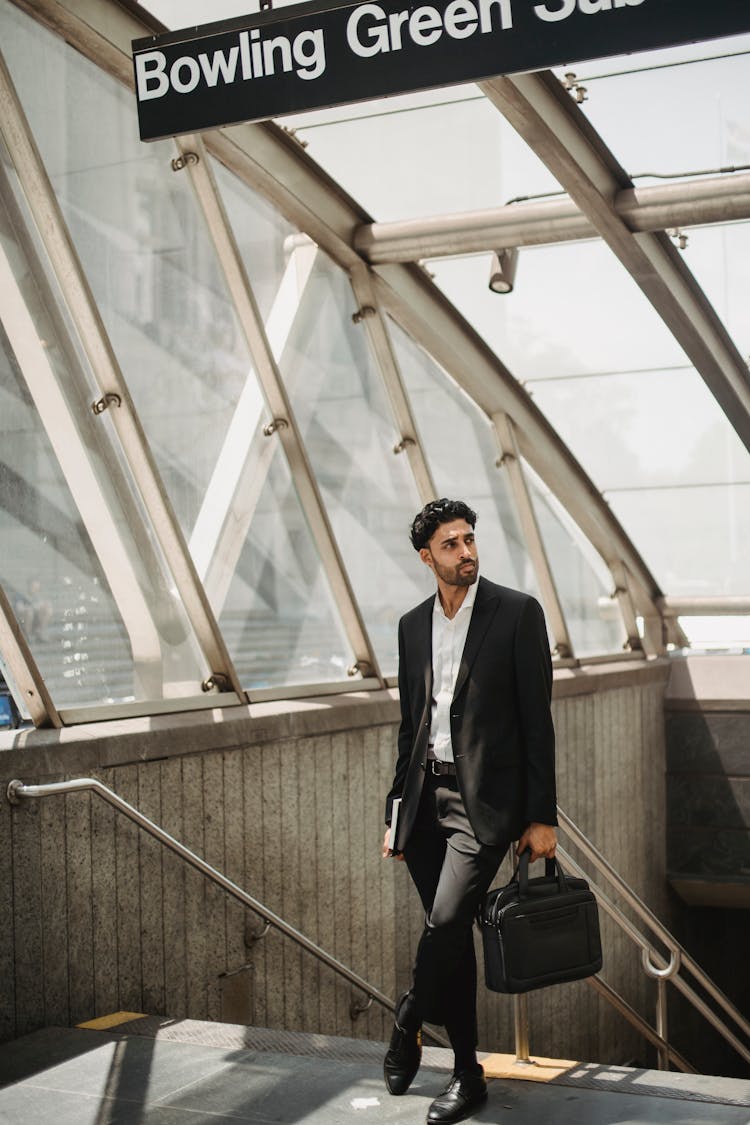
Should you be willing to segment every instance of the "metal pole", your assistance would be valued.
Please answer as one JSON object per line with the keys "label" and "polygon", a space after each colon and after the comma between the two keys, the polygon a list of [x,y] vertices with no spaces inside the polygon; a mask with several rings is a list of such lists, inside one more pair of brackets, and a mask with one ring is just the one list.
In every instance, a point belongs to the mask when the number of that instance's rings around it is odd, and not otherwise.
{"label": "metal pole", "polygon": [[[674,985],[688,1000],[691,1004],[743,1059],[750,1063],[750,1051],[729,1029],[701,997],[678,972],[680,965],[688,969],[705,990],[733,1020],[746,1036],[750,1036],[750,1024],[722,993],[708,976],[689,957],[675,939],[610,867],[611,874],[599,868],[604,877],[620,891],[639,916],[670,950],[670,963],[663,966],[652,962],[651,943],[589,878],[589,885],[599,904],[613,919],[620,929],[640,948],[645,971],[653,977],[665,969],[665,978],[671,978]],[[585,872],[561,846],[557,847],[558,858],[564,863],[566,871],[588,878]],[[574,838],[584,852],[587,844],[598,855],[592,846],[576,828]],[[558,809],[561,823],[568,832],[568,818]],[[657,953],[652,953],[658,962],[664,958]]]}
{"label": "metal pole", "polygon": [[526,545],[535,573],[555,644],[555,655],[565,658],[574,656],[573,644],[567,625],[554,576],[523,467],[516,439],[514,422],[507,413],[497,413],[492,416],[493,429],[501,455],[497,465],[507,472],[511,492]]}
{"label": "metal pole", "polygon": [[535,1065],[529,1056],[529,1034],[528,999],[526,993],[513,995],[514,1007],[514,1018],[516,1065]]}
{"label": "metal pole", "polygon": [[662,1042],[658,1049],[658,1069],[663,1070],[669,1070],[668,1020],[666,985],[668,980],[672,979],[679,971],[681,960],[680,950],[672,950],[669,963],[664,969],[654,965],[650,949],[642,949],[642,964],[647,975],[656,980],[657,984],[656,1017],[656,1031]]}
{"label": "metal pole", "polygon": [[660,1038],[644,1017],[634,1010],[621,995],[598,974],[587,979],[586,983],[602,996],[617,1011],[649,1042],[658,1049],[663,1046],[672,1063],[683,1073],[696,1073],[696,1069],[671,1045],[662,1042]]}
{"label": "metal pole", "polygon": [[658,1052],[658,1069],[667,1071],[669,1067],[667,999],[666,990],[666,980],[659,978],[657,982],[656,1025],[657,1034],[664,1042],[666,1046],[660,1046]]}
{"label": "metal pole", "polygon": [[[520,200],[512,204],[485,210],[364,224],[355,231],[354,246],[371,264],[402,263],[441,257],[486,252],[494,249],[552,244],[598,238],[596,227],[566,193],[557,198],[533,201]],[[613,208],[632,231],[643,232],[734,221],[750,217],[750,176],[746,173],[706,178],[690,182],[622,189],[614,196]]]}
{"label": "metal pole", "polygon": [[425,504],[438,496],[419,435],[417,426],[384,316],[376,298],[369,268],[362,263],[351,268],[350,275],[352,287],[359,306],[357,315],[365,330],[390,403],[395,424],[401,439],[392,452],[406,452],[421,503]]}
{"label": "metal pole", "polygon": [[734,596],[698,597],[688,598],[677,596],[665,596],[657,599],[657,606],[665,617],[692,616],[730,616],[750,614],[750,597]]}

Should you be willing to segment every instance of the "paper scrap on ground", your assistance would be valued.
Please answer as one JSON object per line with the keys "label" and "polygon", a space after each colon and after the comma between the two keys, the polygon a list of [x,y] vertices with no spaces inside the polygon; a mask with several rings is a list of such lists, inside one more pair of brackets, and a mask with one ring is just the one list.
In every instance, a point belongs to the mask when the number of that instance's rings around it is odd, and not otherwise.
{"label": "paper scrap on ground", "polygon": [[350,1104],[355,1109],[366,1109],[380,1106],[380,1099],[376,1097],[365,1098],[361,1097],[352,1100]]}

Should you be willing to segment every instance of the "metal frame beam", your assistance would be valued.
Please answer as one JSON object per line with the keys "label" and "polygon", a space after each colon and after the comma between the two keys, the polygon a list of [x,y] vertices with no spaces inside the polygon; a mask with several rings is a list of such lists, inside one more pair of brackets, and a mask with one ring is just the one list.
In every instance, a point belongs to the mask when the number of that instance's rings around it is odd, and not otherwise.
{"label": "metal frame beam", "polygon": [[[353,247],[372,264],[415,261],[518,247],[553,244],[599,238],[599,233],[593,223],[568,195],[556,199],[517,202],[493,209],[366,224],[356,230]],[[658,185],[621,189],[612,198],[612,208],[631,232],[647,232],[750,220],[750,175],[740,173]]]}
{"label": "metal frame beam", "polygon": [[368,267],[361,263],[352,267],[350,277],[355,296],[359,306],[358,316],[365,327],[369,341],[389,399],[401,440],[394,448],[393,454],[406,452],[421,502],[425,504],[436,498],[437,494],[430,470],[422,445],[390,337],[385,324],[383,314],[378,304]]}
{"label": "metal frame beam", "polygon": [[282,443],[303,510],[306,516],[355,657],[355,665],[363,676],[375,675],[380,678],[377,660],[327,515],[324,504],[297,425],[289,398],[268,340],[241,257],[218,190],[202,140],[197,135],[177,138],[177,144],[189,173],[248,345],[258,379],[271,412],[270,425]]}
{"label": "metal frame beam", "polygon": [[574,649],[543,538],[521,460],[512,419],[506,413],[495,413],[491,419],[500,454],[498,466],[506,469],[518,517],[538,583],[540,592],[555,643],[555,655],[563,659],[574,657]]}
{"label": "metal frame beam", "polygon": [[664,617],[693,616],[727,616],[750,615],[750,596],[730,596],[685,597],[681,596],[666,596],[658,599],[658,606]]}
{"label": "metal frame beam", "polygon": [[745,446],[750,450],[750,377],[747,366],[720,319],[669,238],[664,233],[632,233],[613,204],[618,192],[632,187],[632,183],[566,90],[551,71],[497,79],[479,85],[484,93],[546,165],[639,286],[703,378]]}

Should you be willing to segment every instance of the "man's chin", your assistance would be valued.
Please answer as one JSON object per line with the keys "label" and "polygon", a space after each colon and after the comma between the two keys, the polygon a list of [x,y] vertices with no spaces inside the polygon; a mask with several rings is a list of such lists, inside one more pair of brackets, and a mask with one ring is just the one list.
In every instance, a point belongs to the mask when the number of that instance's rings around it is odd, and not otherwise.
{"label": "man's chin", "polygon": [[456,585],[463,587],[467,587],[473,585],[477,580],[478,576],[478,572],[475,568],[471,573],[465,573],[457,575]]}

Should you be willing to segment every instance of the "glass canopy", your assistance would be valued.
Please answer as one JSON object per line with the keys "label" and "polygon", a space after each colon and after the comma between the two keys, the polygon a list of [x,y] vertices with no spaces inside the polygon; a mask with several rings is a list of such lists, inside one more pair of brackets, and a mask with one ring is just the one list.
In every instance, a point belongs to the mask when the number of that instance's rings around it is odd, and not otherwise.
{"label": "glass canopy", "polygon": [[[462,86],[290,117],[276,126],[250,126],[185,141],[139,142],[127,51],[100,5],[101,58],[72,13],[65,40],[12,0],[0,0],[0,41],[11,114],[0,139],[0,510],[4,541],[0,585],[23,644],[0,659],[19,702],[28,683],[45,682],[59,722],[109,713],[237,703],[252,697],[380,687],[395,676],[397,618],[433,589],[408,540],[408,523],[430,495],[461,495],[476,507],[483,574],[539,596],[547,614],[551,648],[569,662],[633,651],[642,657],[663,653],[634,623],[663,615],[670,648],[685,643],[678,617],[699,646],[750,647],[747,545],[750,541],[749,216],[740,211],[692,221],[690,185],[709,177],[733,177],[745,193],[750,147],[744,104],[750,81],[750,35],[560,69],[578,108],[640,191],[667,182],[672,220],[633,237],[653,255],[664,244],[661,280],[679,305],[688,277],[705,304],[668,313],[604,232],[523,234],[529,206],[568,201],[543,148],[522,137],[478,86]],[[406,254],[370,260],[357,239],[371,231],[357,204],[379,223],[449,223],[467,211],[490,228],[500,212],[518,218],[519,257],[514,289],[503,297],[487,288],[492,244]],[[205,4],[155,0],[143,7],[170,27],[205,21]],[[229,0],[211,5],[211,20],[239,14],[246,6]]]}

